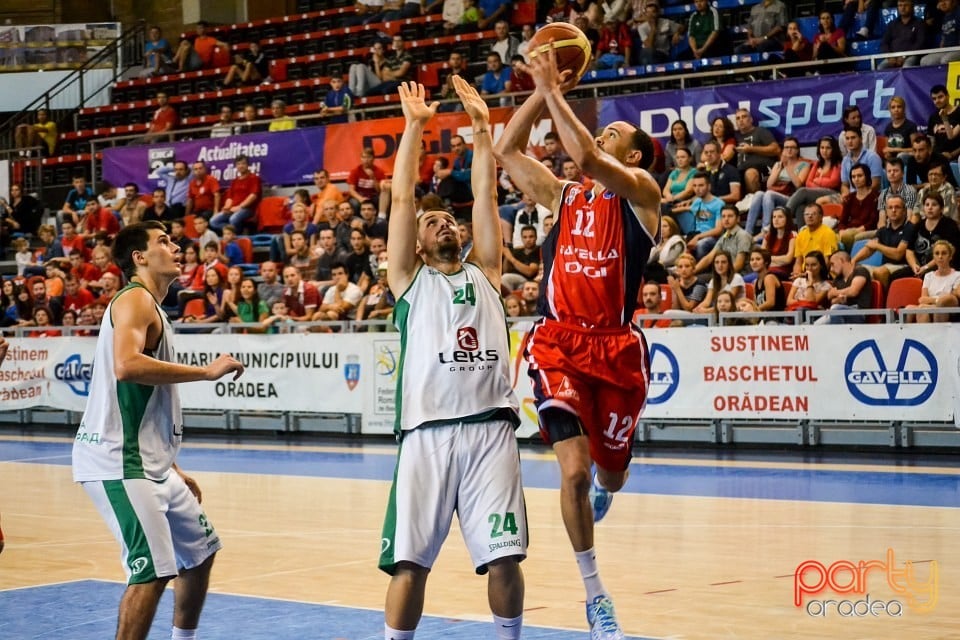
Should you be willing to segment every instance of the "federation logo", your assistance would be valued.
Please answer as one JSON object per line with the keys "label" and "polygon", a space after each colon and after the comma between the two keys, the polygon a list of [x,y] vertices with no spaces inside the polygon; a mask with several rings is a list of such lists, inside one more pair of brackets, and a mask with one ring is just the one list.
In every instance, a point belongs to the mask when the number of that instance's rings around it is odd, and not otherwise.
{"label": "federation logo", "polygon": [[653,344],[650,349],[650,383],[647,401],[650,405],[662,404],[668,401],[678,389],[680,377],[680,372],[678,360],[671,350],[662,344]]}
{"label": "federation logo", "polygon": [[479,349],[479,341],[476,329],[472,327],[463,327],[457,330],[456,340],[460,348],[466,351],[475,351]]}
{"label": "federation logo", "polygon": [[353,390],[358,385],[360,377],[360,359],[358,355],[352,354],[345,357],[344,374],[345,380],[349,390]]}
{"label": "federation logo", "polygon": [[93,365],[83,363],[80,354],[72,354],[66,358],[63,362],[57,364],[54,369],[55,378],[66,383],[73,393],[82,397],[88,397]]}
{"label": "federation logo", "polygon": [[376,346],[375,365],[377,375],[394,378],[397,371],[397,357],[392,345],[384,343],[378,343]]}
{"label": "federation logo", "polygon": [[[927,401],[936,389],[938,377],[938,365],[936,357],[924,344],[912,339],[905,339],[898,352],[888,344],[882,351],[876,340],[870,338],[855,345],[845,360],[844,374],[847,387],[852,396],[862,403],[871,406],[917,406]],[[895,358],[886,359],[884,353]]]}

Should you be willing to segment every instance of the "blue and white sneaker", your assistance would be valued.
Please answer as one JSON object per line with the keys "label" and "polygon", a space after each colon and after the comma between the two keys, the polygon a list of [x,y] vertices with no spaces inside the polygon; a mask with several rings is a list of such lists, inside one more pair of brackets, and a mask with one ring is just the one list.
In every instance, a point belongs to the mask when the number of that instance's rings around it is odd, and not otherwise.
{"label": "blue and white sneaker", "polygon": [[614,497],[613,493],[600,486],[595,475],[591,484],[589,492],[589,499],[593,512],[594,518],[594,522],[599,522],[607,513],[612,503]]}
{"label": "blue and white sneaker", "polygon": [[586,609],[587,619],[590,626],[591,640],[624,640],[624,635],[617,621],[613,603],[610,597],[606,595],[599,595],[591,602],[587,604]]}

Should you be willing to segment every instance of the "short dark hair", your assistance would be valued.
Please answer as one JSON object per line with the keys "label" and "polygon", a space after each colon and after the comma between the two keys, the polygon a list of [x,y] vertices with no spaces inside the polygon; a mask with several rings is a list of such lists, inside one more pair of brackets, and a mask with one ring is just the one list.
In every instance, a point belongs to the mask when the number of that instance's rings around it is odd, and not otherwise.
{"label": "short dark hair", "polygon": [[535,233],[533,234],[538,234],[536,227],[533,226],[528,224],[521,227],[520,231],[522,236],[524,232],[531,231]]}
{"label": "short dark hair", "polygon": [[708,173],[701,171],[697,171],[691,178],[691,180],[699,179],[703,179],[707,181],[708,185],[710,184],[710,176]]}
{"label": "short dark hair", "polygon": [[655,154],[653,142],[649,135],[638,126],[634,125],[635,130],[631,138],[631,142],[633,149],[640,151],[641,155],[641,159],[639,165],[640,168],[646,170],[651,167],[655,159]]}
{"label": "short dark hair", "polygon": [[330,268],[331,274],[335,270],[340,269],[344,270],[345,273],[349,274],[349,270],[344,262],[338,260],[331,264]]}
{"label": "short dark hair", "polygon": [[249,160],[247,156],[243,154],[240,154],[236,156],[234,160],[234,164],[235,164],[242,161],[243,162],[249,163]]}
{"label": "short dark hair", "polygon": [[949,94],[946,86],[942,84],[938,84],[931,87],[930,91],[930,95],[938,94],[940,93]]}
{"label": "short dark hair", "polygon": [[886,166],[893,165],[900,167],[903,170],[904,166],[903,160],[899,157],[894,157],[886,159],[885,164]]}
{"label": "short dark hair", "polygon": [[112,246],[112,258],[128,280],[136,274],[136,265],[133,260],[132,254],[137,251],[146,251],[150,236],[149,231],[153,229],[165,232],[166,228],[162,222],[155,220],[149,220],[125,226],[117,235]]}

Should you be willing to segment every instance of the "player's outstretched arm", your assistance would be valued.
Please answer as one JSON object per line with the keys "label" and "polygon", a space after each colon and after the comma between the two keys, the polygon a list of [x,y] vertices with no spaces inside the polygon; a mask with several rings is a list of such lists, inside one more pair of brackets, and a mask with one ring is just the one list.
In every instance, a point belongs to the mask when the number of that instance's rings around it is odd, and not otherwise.
{"label": "player's outstretched arm", "polygon": [[198,381],[212,381],[230,373],[234,373],[233,379],[237,378],[244,372],[244,366],[230,355],[222,355],[204,368],[163,361],[144,354],[149,344],[152,349],[158,342],[162,332],[162,323],[151,294],[144,289],[136,288],[122,294],[111,306],[111,319],[114,326],[114,368],[118,381],[131,382],[147,385],[171,384]]}
{"label": "player's outstretched arm", "polygon": [[439,102],[434,102],[427,106],[424,97],[426,92],[422,84],[411,82],[403,82],[398,89],[400,101],[406,122],[395,159],[391,190],[392,194],[388,239],[388,253],[391,257],[388,273],[388,284],[400,296],[410,285],[421,260],[416,253],[417,232],[416,209],[414,199],[415,185],[418,177],[419,151],[426,124],[436,112]]}
{"label": "player's outstretched arm", "polygon": [[494,150],[496,159],[504,169],[518,189],[532,198],[536,202],[554,211],[558,208],[562,191],[562,183],[542,163],[526,154],[532,127],[544,107],[544,98],[535,94],[530,96],[511,116]]}
{"label": "player's outstretched arm", "polygon": [[576,164],[588,175],[622,197],[647,209],[659,211],[660,199],[660,189],[648,172],[638,168],[627,167],[598,147],[592,134],[579,120],[563,96],[566,78],[557,70],[555,49],[549,49],[546,55],[540,55],[530,61],[529,68],[536,84],[536,95],[542,96],[550,113],[564,148]]}
{"label": "player's outstretched arm", "polygon": [[484,271],[495,287],[499,288],[502,268],[502,233],[499,221],[497,197],[496,164],[493,152],[493,143],[490,128],[488,107],[475,88],[458,75],[453,75],[453,84],[466,112],[470,116],[473,133],[474,152],[471,176],[471,184],[474,195],[473,220],[473,235],[474,241],[470,256]]}

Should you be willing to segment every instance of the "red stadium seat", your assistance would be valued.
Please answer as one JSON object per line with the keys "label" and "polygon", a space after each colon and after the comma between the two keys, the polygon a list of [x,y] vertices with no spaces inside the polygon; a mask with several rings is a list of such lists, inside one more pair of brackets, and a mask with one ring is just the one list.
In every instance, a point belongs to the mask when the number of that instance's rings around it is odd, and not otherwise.
{"label": "red stadium seat", "polygon": [[290,220],[289,213],[287,209],[287,198],[280,196],[270,196],[262,199],[257,208],[257,228],[259,233],[280,233],[286,223]]}
{"label": "red stadium seat", "polygon": [[908,305],[916,305],[922,292],[922,283],[921,279],[909,277],[895,280],[890,283],[886,300],[886,308],[897,310],[901,309]]}
{"label": "red stadium seat", "polygon": [[202,299],[194,299],[187,302],[184,308],[184,311],[181,317],[185,317],[192,316],[198,318],[204,317],[205,313],[205,301]]}

